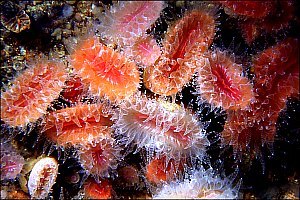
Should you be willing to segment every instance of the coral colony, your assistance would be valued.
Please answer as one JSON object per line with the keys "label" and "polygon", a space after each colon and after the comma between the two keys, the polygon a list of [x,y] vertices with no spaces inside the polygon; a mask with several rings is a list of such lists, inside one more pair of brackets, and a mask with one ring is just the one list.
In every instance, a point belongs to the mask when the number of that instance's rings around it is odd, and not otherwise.
{"label": "coral colony", "polygon": [[[278,128],[278,121],[289,100],[299,101],[299,39],[290,30],[291,24],[299,22],[295,14],[295,2],[279,0],[275,1],[229,1],[181,2],[179,14],[169,14],[176,7],[174,3],[159,1],[128,1],[103,4],[104,8],[86,34],[73,36],[64,41],[69,54],[61,58],[43,55],[28,59],[26,69],[17,74],[1,91],[1,186],[1,198],[89,198],[93,199],[110,198],[212,198],[244,198],[246,185],[243,179],[257,160],[265,173],[267,152],[273,157]],[[244,45],[252,49],[251,53],[235,53],[235,48],[221,41],[225,34],[223,28],[231,20],[237,23],[235,29]],[[256,48],[267,36],[274,39]],[[249,168],[242,168],[249,163]]]}

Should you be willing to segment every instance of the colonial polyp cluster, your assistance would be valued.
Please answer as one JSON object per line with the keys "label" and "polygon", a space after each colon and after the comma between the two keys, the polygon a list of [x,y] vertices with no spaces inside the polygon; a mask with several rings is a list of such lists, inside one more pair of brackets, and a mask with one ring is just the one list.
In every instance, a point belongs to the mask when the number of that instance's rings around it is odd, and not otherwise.
{"label": "colonial polyp cluster", "polygon": [[[269,17],[276,15],[275,2],[229,2],[231,1],[197,3],[185,9],[183,14],[167,24],[166,30],[158,41],[149,30],[155,29],[164,16],[164,10],[167,6],[167,2],[153,1],[116,2],[99,17],[100,23],[96,24],[88,34],[77,37],[65,44],[70,54],[64,61],[57,62],[57,58],[48,59],[44,58],[28,63],[28,68],[16,77],[1,95],[1,120],[8,126],[25,130],[26,126],[35,124],[41,141],[45,140],[59,150],[74,151],[73,157],[77,158],[88,177],[82,185],[83,196],[87,198],[110,198],[116,195],[113,191],[113,180],[123,177],[117,173],[121,169],[131,169],[131,175],[138,185],[142,180],[155,198],[237,198],[240,183],[233,175],[228,177],[217,174],[208,161],[207,149],[211,144],[195,110],[191,109],[175,96],[188,86],[195,90],[194,95],[198,96],[199,103],[209,103],[212,108],[222,107],[228,115],[224,130],[221,134],[222,142],[232,146],[235,152],[259,154],[262,145],[273,143],[276,131],[276,121],[280,111],[284,108],[287,97],[299,92],[299,70],[297,61],[298,39],[288,38],[254,56],[250,66],[255,76],[252,81],[247,77],[246,66],[236,63],[234,56],[230,56],[228,52],[215,47],[213,43],[219,29],[218,11],[224,8],[227,14],[237,18],[242,17],[246,19],[241,25],[245,39],[250,44],[257,36],[250,33],[247,21],[254,20],[256,26],[251,28],[261,30],[259,24],[279,30],[277,24],[270,24]],[[1,180],[14,178],[20,173],[20,183],[33,198],[47,198],[58,174],[58,158],[43,156],[31,162],[27,161],[26,167],[20,172],[25,160],[16,151],[1,153]],[[133,166],[126,164],[127,156],[138,156],[140,162]],[[55,109],[54,100],[63,100],[69,103],[62,108]],[[289,9],[291,5],[278,1],[280,5],[285,5],[284,9]],[[15,161],[8,160],[8,155],[14,155]],[[140,167],[139,173],[133,173]]]}

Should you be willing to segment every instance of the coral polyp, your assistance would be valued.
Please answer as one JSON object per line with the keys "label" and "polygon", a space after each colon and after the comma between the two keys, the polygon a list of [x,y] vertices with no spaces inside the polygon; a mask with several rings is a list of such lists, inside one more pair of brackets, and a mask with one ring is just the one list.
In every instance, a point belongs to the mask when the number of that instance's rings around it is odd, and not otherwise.
{"label": "coral polyp", "polygon": [[1,102],[0,139],[1,143],[0,190],[1,198],[12,199],[148,199],[177,198],[202,199],[235,198],[248,199],[299,198],[299,181],[300,167],[297,156],[300,152],[299,116],[300,112],[299,63],[299,3],[294,0],[278,0],[256,1],[246,0],[166,1],[22,1],[0,1],[0,36]]}
{"label": "coral polyp", "polygon": [[180,175],[184,170],[184,162],[178,162],[173,159],[167,160],[166,156],[161,156],[163,157],[156,158],[152,160],[147,164],[146,169],[146,175],[147,181],[153,184],[159,184],[163,182],[168,182],[172,180],[176,177]]}
{"label": "coral polyp", "polygon": [[43,124],[42,133],[47,138],[59,146],[65,147],[69,145],[85,145],[94,143],[98,141],[102,138],[102,134],[111,133],[111,127],[113,123],[110,119],[111,115],[111,109],[108,105],[99,103],[97,104],[79,104],[75,107],[66,108],[48,113],[44,118],[42,124]]}
{"label": "coral polyp", "polygon": [[132,140],[137,146],[137,151],[142,148],[146,148],[149,152],[153,151],[159,154],[164,154],[171,158],[177,160],[183,157],[185,158],[194,157],[203,157],[205,153],[205,147],[209,145],[209,143],[201,129],[201,125],[191,113],[183,107],[172,103],[150,99],[144,96],[138,96],[136,95],[129,100],[121,103],[119,111],[113,118],[115,121],[115,127],[117,128],[118,134],[123,135],[128,139],[123,138],[121,142],[128,146]]}
{"label": "coral polyp", "polygon": [[146,68],[144,72],[144,82],[145,86],[155,93],[168,96],[174,94],[182,90],[180,89],[189,82],[197,67],[204,65],[203,60],[195,55],[204,53],[208,48],[212,42],[215,32],[215,19],[214,15],[206,11],[194,10],[187,13],[183,18],[178,20],[174,25],[170,27],[166,33],[166,37],[163,43],[162,54],[154,64]]}
{"label": "coral polyp", "polygon": [[115,43],[121,46],[131,46],[135,43],[136,39],[146,32],[155,21],[159,18],[160,14],[164,7],[164,1],[129,1],[127,2],[120,2],[112,6],[111,9],[106,11],[104,16],[99,20],[102,22],[97,28],[102,38],[106,38],[110,41]]}
{"label": "coral polyp", "polygon": [[56,178],[58,174],[58,165],[57,161],[53,158],[49,157],[45,157],[45,158],[40,159],[34,166],[29,176],[28,183],[28,188],[31,198],[38,199],[42,199],[47,197],[53,186],[56,180]]}
{"label": "coral polyp", "polygon": [[205,65],[204,65],[198,69],[198,78],[197,83],[198,93],[205,99],[216,106],[221,106],[225,109],[231,109],[235,110],[240,109],[245,109],[250,106],[250,101],[254,99],[254,95],[252,90],[252,86],[247,78],[242,75],[243,74],[242,67],[234,62],[226,53],[219,50],[212,52],[208,52],[203,56],[206,60]]}
{"label": "coral polyp", "polygon": [[97,180],[101,177],[109,177],[109,172],[112,170],[116,169],[117,165],[117,163],[122,156],[120,153],[120,148],[119,148],[115,145],[115,141],[111,136],[111,132],[106,132],[108,133],[99,133],[98,136],[102,138],[92,144],[90,144],[83,146],[78,150],[79,158],[79,159],[83,166],[88,172],[90,174]]}
{"label": "coral polyp", "polygon": [[254,87],[256,92],[254,101],[250,105],[251,109],[247,110],[239,110],[235,112],[229,112],[228,117],[228,121],[225,125],[224,130],[222,134],[226,141],[232,145],[236,151],[247,152],[253,152],[252,156],[261,154],[261,147],[266,144],[271,148],[275,137],[276,131],[276,124],[279,114],[285,107],[287,98],[293,95],[299,95],[299,64],[297,59],[298,45],[298,39],[288,38],[283,41],[265,50],[258,55],[253,62],[254,68],[254,72],[256,76]]}
{"label": "coral polyp", "polygon": [[160,48],[154,39],[149,35],[144,35],[140,37],[139,37],[131,47],[127,48],[124,49],[126,55],[130,58],[131,58],[143,66],[149,66],[154,64],[161,54],[161,52]]}
{"label": "coral polyp", "polygon": [[71,66],[80,77],[85,84],[89,85],[89,89],[92,94],[98,96],[102,97],[106,97],[112,101],[118,101],[122,99],[126,98],[131,95],[138,90],[139,84],[139,74],[138,69],[136,64],[125,57],[116,51],[113,50],[99,42],[97,37],[92,36],[82,41],[78,48],[76,48],[70,57]]}
{"label": "coral polyp", "polygon": [[239,183],[235,185],[233,183],[234,179],[233,175],[232,177],[222,178],[217,176],[213,176],[212,169],[205,170],[203,169],[193,171],[192,175],[182,181],[174,181],[170,183],[166,184],[154,195],[153,199],[166,199],[164,198],[172,199],[234,199],[238,197]]}
{"label": "coral polyp", "polygon": [[24,158],[20,155],[12,145],[7,142],[2,142],[1,140],[1,149],[0,153],[1,164],[0,168],[1,174],[1,180],[14,179],[16,178],[19,173],[20,175],[20,173],[25,162]]}
{"label": "coral polyp", "polygon": [[227,1],[220,1],[225,7],[228,14],[235,15],[240,15],[252,18],[262,18],[268,15],[275,7],[275,2],[269,1],[238,1],[231,1],[225,0]]}
{"label": "coral polyp", "polygon": [[23,127],[29,123],[34,122],[44,114],[46,114],[47,108],[54,99],[58,97],[61,90],[63,89],[65,80],[66,80],[67,76],[65,65],[61,62],[53,61],[49,61],[44,58],[35,63],[33,62],[29,63],[29,67],[11,82],[12,86],[8,88],[5,92],[1,93],[1,120],[2,120],[9,125],[14,126],[18,126]]}
{"label": "coral polyp", "polygon": [[104,180],[106,179],[101,180],[98,182],[90,178],[86,180],[86,181],[84,184],[84,194],[85,198],[92,199],[108,199],[112,198],[112,193],[113,191],[112,186],[109,180]]}

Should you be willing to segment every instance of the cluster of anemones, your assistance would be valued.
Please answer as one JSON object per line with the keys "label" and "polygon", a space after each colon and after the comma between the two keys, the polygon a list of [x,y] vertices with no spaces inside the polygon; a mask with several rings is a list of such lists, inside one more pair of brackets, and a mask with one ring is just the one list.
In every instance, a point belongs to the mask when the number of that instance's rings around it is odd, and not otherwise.
{"label": "cluster of anemones", "polygon": [[[162,186],[162,191],[154,192],[157,198],[169,196],[192,198],[236,198],[238,187],[232,184],[232,178],[221,178],[213,175],[213,170],[194,170],[195,166],[204,161],[206,149],[210,144],[202,125],[193,111],[182,104],[175,103],[175,96],[194,79],[196,94],[214,107],[223,107],[228,113],[228,118],[222,135],[227,143],[233,145],[235,151],[243,151],[250,148],[256,152],[265,143],[273,141],[274,137],[276,120],[285,103],[286,98],[299,90],[299,73],[296,58],[298,40],[290,38],[256,56],[253,62],[255,77],[253,85],[245,75],[244,68],[224,51],[211,48],[217,28],[217,7],[209,3],[204,3],[187,10],[181,18],[170,24],[160,45],[146,32],[159,17],[165,6],[164,2],[118,2],[110,8],[100,20],[100,25],[95,25],[101,38],[92,33],[77,38],[78,43],[69,45],[69,67],[65,63],[44,59],[29,64],[27,69],[17,77],[1,96],[1,119],[10,126],[24,128],[29,124],[41,121],[40,135],[60,149],[75,149],[82,166],[90,177],[84,183],[84,195],[88,198],[107,198],[112,197],[111,175],[117,171],[118,163],[129,154],[139,154],[145,162],[144,168],[145,178],[150,185]],[[20,181],[27,189],[32,198],[46,198],[51,190],[58,173],[58,163],[52,156],[35,160],[31,165],[29,179],[22,175]],[[20,172],[24,159],[15,153],[13,155],[20,160],[12,175],[6,172],[5,176],[15,178]],[[69,103],[66,107],[55,110],[51,103],[58,97]],[[141,84],[157,95],[153,99],[140,92]],[[254,4],[249,11],[241,14],[250,17],[256,16],[251,9],[256,10],[258,5]],[[231,11],[240,14],[241,9],[228,2],[223,2],[229,8],[235,8]],[[262,4],[265,8],[260,17],[268,16],[268,4]],[[172,96],[173,103],[169,102],[165,96]],[[184,180],[179,178],[193,174]],[[142,72],[142,84],[140,78]]]}

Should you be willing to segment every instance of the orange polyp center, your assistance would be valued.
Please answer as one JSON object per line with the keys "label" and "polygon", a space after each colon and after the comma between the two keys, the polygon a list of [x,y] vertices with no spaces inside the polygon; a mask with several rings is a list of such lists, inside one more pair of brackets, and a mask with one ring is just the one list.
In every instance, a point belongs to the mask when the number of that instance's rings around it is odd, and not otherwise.
{"label": "orange polyp center", "polygon": [[[113,66],[112,67],[110,63],[106,63],[105,61],[102,61],[93,67],[93,68],[96,72],[98,76],[103,77],[107,80],[111,82],[116,84],[122,82],[122,75],[120,70],[116,69],[117,68]],[[122,68],[124,65],[121,67]]]}
{"label": "orange polyp center", "polygon": [[227,75],[226,71],[222,65],[220,64],[216,64],[216,66],[211,69],[213,75],[215,75],[217,79],[216,83],[219,88],[228,96],[233,99],[237,101],[240,100],[241,96],[240,92],[238,89],[234,88],[232,82],[228,76]]}

